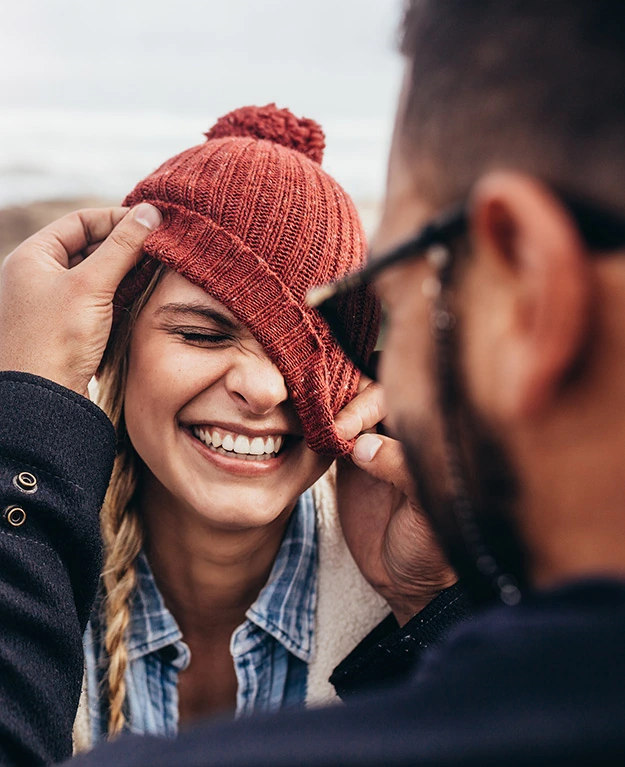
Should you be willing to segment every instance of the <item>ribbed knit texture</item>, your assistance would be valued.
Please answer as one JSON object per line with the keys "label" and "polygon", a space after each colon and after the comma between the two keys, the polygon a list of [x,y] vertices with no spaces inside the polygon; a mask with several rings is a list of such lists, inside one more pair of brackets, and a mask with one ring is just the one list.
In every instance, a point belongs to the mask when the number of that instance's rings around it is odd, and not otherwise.
{"label": "ribbed knit texture", "polygon": [[[347,454],[352,446],[336,434],[333,417],[355,394],[359,373],[344,356],[321,317],[304,303],[307,291],[314,286],[334,280],[362,266],[366,252],[366,242],[359,216],[348,194],[321,168],[324,140],[322,129],[313,120],[299,120],[288,111],[270,106],[243,108],[221,118],[207,136],[207,141],[167,161],[137,186],[123,203],[130,206],[147,200],[163,213],[163,225],[145,241],[145,260],[123,281],[116,297],[116,316],[135,298],[154,272],[159,260],[211,294],[248,327],[283,375],[310,447],[317,452],[335,455]],[[372,290],[359,292],[342,310],[345,326],[357,349],[366,357],[375,343],[380,310]]]}

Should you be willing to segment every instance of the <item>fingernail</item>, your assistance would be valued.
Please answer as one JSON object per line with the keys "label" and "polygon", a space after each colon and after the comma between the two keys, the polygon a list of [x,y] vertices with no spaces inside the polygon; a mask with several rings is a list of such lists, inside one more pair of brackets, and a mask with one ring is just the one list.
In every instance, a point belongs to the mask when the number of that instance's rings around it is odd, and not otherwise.
{"label": "fingernail", "polygon": [[141,203],[135,210],[134,215],[134,219],[140,224],[144,226],[151,231],[155,230],[162,222],[162,217],[158,209],[148,203]]}
{"label": "fingernail", "polygon": [[355,444],[353,454],[355,459],[361,463],[367,463],[372,461],[382,445],[383,441],[380,437],[372,434],[364,434],[359,437]]}

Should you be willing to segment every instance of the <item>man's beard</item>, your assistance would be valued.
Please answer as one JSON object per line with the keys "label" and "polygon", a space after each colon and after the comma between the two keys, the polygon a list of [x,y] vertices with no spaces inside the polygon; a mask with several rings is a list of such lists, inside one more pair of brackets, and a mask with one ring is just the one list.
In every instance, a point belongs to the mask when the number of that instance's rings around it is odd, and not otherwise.
{"label": "man's beard", "polygon": [[[449,353],[445,369],[439,368],[439,386],[439,408],[426,425],[399,418],[398,432],[412,477],[416,484],[419,500],[449,562],[460,577],[465,580],[475,601],[481,603],[491,601],[500,591],[502,574],[511,575],[521,589],[527,582],[527,560],[525,550],[517,531],[515,508],[518,496],[518,481],[504,446],[469,401],[459,373],[457,355]],[[462,490],[463,499],[458,496],[458,476]],[[459,501],[464,503],[463,514],[459,514]]]}

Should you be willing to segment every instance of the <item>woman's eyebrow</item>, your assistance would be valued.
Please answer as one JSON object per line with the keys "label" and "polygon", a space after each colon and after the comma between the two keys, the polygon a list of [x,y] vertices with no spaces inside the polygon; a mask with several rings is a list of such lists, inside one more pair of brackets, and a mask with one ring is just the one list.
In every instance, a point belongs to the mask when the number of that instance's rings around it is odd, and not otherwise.
{"label": "woman's eyebrow", "polygon": [[218,324],[225,329],[232,331],[236,331],[241,329],[241,324],[234,320],[226,316],[217,310],[201,304],[171,303],[160,306],[155,313],[158,316],[166,314],[180,317],[185,316],[192,316],[213,322]]}

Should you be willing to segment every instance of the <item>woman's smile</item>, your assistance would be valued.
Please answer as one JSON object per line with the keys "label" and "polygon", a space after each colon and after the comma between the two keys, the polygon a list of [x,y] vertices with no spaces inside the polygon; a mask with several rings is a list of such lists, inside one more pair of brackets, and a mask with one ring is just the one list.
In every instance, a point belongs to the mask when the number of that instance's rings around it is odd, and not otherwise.
{"label": "woman's smile", "polygon": [[234,430],[205,424],[201,426],[181,427],[201,456],[218,468],[237,475],[258,476],[274,472],[283,466],[295,446],[302,443],[302,438],[283,434],[247,435]]}
{"label": "woman's smile", "polygon": [[233,454],[230,456],[246,460],[269,460],[275,458],[280,451],[284,440],[283,435],[279,434],[263,436],[248,436],[237,431],[227,431],[216,426],[198,426],[191,426],[192,434],[210,448],[222,454]]}

